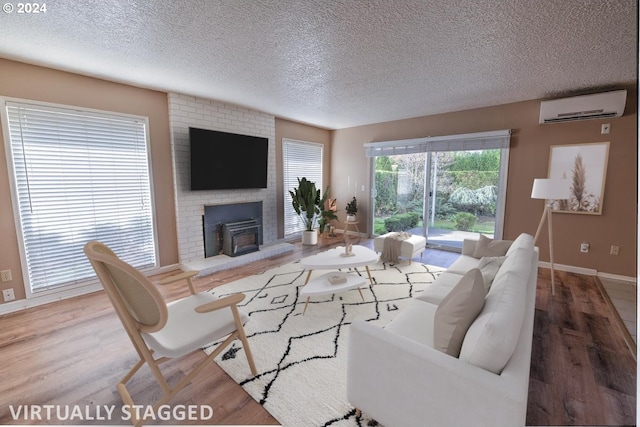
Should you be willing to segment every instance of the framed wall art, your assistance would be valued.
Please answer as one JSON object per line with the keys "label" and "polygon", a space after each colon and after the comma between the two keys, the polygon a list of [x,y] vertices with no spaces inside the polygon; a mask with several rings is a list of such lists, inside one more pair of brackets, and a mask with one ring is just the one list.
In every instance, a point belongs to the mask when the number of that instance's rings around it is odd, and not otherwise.
{"label": "framed wall art", "polygon": [[570,199],[555,201],[553,207],[555,211],[560,212],[600,215],[602,212],[609,147],[609,142],[562,145],[551,146],[549,169],[549,178],[568,178],[570,183]]}

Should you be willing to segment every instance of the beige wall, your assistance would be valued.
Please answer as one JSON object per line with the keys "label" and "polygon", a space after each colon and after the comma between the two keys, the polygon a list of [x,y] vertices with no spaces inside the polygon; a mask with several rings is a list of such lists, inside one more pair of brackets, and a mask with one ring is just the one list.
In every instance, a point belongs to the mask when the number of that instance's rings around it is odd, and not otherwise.
{"label": "beige wall", "polygon": [[[282,138],[308,142],[320,143],[324,145],[323,155],[324,164],[323,175],[325,186],[331,183],[331,131],[283,119],[276,118],[275,125],[276,153],[277,209],[278,218],[284,218],[284,207],[283,202],[285,189],[283,189],[282,142]],[[282,220],[278,220],[278,224],[277,237],[280,239],[284,237],[284,225]]]}
{"label": "beige wall", "polygon": [[[539,101],[530,101],[498,106],[390,122],[335,131],[332,146],[332,192],[338,199],[339,217],[344,220],[344,207],[354,192],[354,181],[366,184],[365,192],[358,189],[360,231],[369,230],[369,162],[364,155],[363,143],[505,129],[512,129],[504,234],[505,238],[513,238],[523,231],[534,235],[543,210],[543,201],[530,199],[533,178],[547,177],[550,146],[555,145],[611,141],[602,215],[554,214],[554,262],[561,264],[592,269],[601,272],[636,277],[637,215],[637,110],[636,88],[630,88],[625,114],[622,118],[539,125]],[[549,261],[547,235],[539,239],[541,261]],[[580,253],[579,246],[582,241],[591,243],[589,253]],[[601,135],[600,130],[603,123],[611,123],[610,135]],[[610,245],[620,245],[619,256],[609,255]]]}
{"label": "beige wall", "polygon": [[[175,212],[167,97],[166,93],[142,89],[97,79],[2,59],[0,59],[0,96],[19,98],[145,116],[149,118],[149,131],[151,147],[153,186],[156,208],[156,221],[158,232],[159,261],[162,266],[178,263]],[[25,296],[14,217],[11,201],[10,187],[4,142],[0,134],[1,147],[0,153],[0,233],[2,240],[0,247],[0,269],[12,269],[13,280],[0,285],[1,289],[13,288],[17,299],[23,299]]]}

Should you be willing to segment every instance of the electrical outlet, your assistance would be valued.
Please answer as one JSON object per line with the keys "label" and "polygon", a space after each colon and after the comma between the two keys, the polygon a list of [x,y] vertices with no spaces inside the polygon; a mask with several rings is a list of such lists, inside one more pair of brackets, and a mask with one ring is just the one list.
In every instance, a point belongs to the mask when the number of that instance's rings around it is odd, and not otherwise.
{"label": "electrical outlet", "polygon": [[2,291],[4,302],[9,302],[15,300],[14,290],[12,289],[6,289]]}
{"label": "electrical outlet", "polygon": [[610,249],[610,255],[619,255],[619,253],[620,247],[616,245],[612,245]]}
{"label": "electrical outlet", "polygon": [[0,281],[3,282],[7,282],[12,280],[12,275],[11,270],[4,270],[0,271]]}
{"label": "electrical outlet", "polygon": [[589,251],[589,243],[585,242],[582,242],[580,246],[580,252],[584,253],[588,253]]}

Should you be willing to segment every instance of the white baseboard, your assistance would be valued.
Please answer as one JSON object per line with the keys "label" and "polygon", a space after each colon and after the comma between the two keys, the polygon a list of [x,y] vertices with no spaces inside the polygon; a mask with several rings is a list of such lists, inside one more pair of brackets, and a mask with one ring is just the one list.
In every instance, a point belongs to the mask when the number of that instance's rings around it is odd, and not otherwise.
{"label": "white baseboard", "polygon": [[[597,275],[597,270],[581,267],[559,264],[554,262],[554,270],[563,271],[573,273],[593,276]],[[549,262],[540,261],[538,265],[543,268],[549,268],[551,266]]]}
{"label": "white baseboard", "polygon": [[[103,290],[102,286],[96,279],[83,286],[79,286],[71,289],[65,289],[58,292],[50,292],[46,294],[36,295],[29,298],[17,300],[8,303],[0,304],[0,315],[11,313],[38,306],[75,297]],[[181,268],[178,264],[171,265],[143,270],[143,272],[146,276],[150,276],[160,274]]]}
{"label": "white baseboard", "polygon": [[627,276],[614,274],[610,273],[598,272],[597,276],[602,278],[620,281],[630,282],[633,283],[637,283],[637,277]]}
{"label": "white baseboard", "polygon": [[30,298],[18,300],[6,303],[0,305],[0,315],[15,312],[34,307],[54,302],[79,296],[99,291],[103,289],[99,283],[93,283],[85,286],[58,292],[46,294],[47,295],[34,296]]}
{"label": "white baseboard", "polygon": [[[554,263],[554,270],[563,271],[579,274],[595,276],[616,280],[637,283],[637,278],[635,277],[614,274],[612,273],[600,272],[596,271],[598,270],[581,267],[560,264]],[[541,261],[539,263],[539,267],[546,268],[550,268],[550,263]]]}
{"label": "white baseboard", "polygon": [[[348,231],[347,234],[351,236],[357,236],[363,238],[368,238],[368,235],[365,233],[359,233],[355,231]],[[336,229],[333,231],[344,234],[344,230],[342,229]]]}

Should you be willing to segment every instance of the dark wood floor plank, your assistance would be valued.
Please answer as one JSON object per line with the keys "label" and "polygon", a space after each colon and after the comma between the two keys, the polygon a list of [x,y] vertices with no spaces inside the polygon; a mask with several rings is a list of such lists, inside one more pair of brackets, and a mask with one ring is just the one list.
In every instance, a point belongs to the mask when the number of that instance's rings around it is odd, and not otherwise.
{"label": "dark wood floor plank", "polygon": [[628,395],[619,393],[606,387],[601,387],[599,389],[603,404],[603,406],[607,408],[607,410],[603,412],[603,425],[610,425],[631,426],[636,425],[636,398]]}
{"label": "dark wood floor plank", "polygon": [[556,296],[551,295],[548,270],[540,269],[536,306],[527,419],[527,425],[626,425],[636,416],[635,405],[636,364],[617,325],[617,320],[612,306],[602,295],[599,288],[593,278],[572,273],[556,272]]}
{"label": "dark wood floor plank", "polygon": [[625,369],[634,364],[633,357],[622,355],[618,352],[597,346],[590,346],[588,349],[590,359],[590,363],[594,373],[594,377],[598,385],[606,389],[627,395],[630,397],[636,397],[637,391],[636,377],[635,372],[631,372]]}

